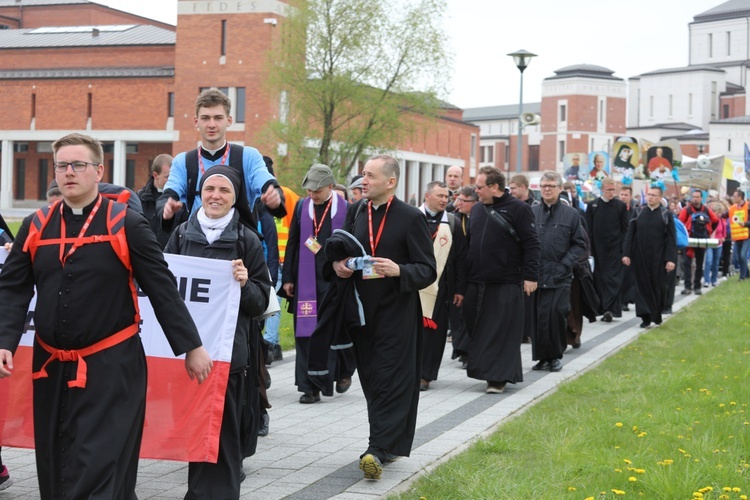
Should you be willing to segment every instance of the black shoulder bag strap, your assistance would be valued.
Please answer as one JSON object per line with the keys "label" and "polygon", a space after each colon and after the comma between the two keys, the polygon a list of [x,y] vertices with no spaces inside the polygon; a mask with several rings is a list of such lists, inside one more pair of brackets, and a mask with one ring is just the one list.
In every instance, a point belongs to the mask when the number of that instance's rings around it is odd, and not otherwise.
{"label": "black shoulder bag strap", "polygon": [[502,228],[511,235],[512,238],[518,243],[520,243],[520,238],[515,230],[508,220],[493,208],[486,205],[482,205],[490,218],[494,221]]}
{"label": "black shoulder bag strap", "polygon": [[187,188],[186,197],[188,218],[192,211],[192,207],[195,197],[201,193],[197,192],[198,180],[198,149],[194,149],[186,153],[185,160],[187,179]]}

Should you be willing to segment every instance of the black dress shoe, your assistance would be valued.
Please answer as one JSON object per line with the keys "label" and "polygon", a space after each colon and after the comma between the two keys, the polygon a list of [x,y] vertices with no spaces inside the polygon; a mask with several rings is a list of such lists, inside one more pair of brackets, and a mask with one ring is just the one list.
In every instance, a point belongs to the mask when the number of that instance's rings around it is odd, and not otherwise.
{"label": "black dress shoe", "polygon": [[662,311],[662,314],[666,314],[670,315],[674,313],[673,312],[672,308],[667,308]]}
{"label": "black dress shoe", "polygon": [[696,295],[702,295],[702,290],[699,288],[694,291],[695,296]]}
{"label": "black dress shoe", "polygon": [[420,391],[423,392],[428,390],[430,386],[430,381],[423,379],[421,379],[420,384]]}
{"label": "black dress shoe", "polygon": [[550,369],[550,362],[546,360],[542,360],[535,364],[532,368],[532,370],[537,371],[546,370]]}
{"label": "black dress shoe", "polygon": [[640,324],[640,328],[646,328],[650,326],[651,324],[651,322],[649,321],[644,321]]}
{"label": "black dress shoe", "polygon": [[273,359],[274,361],[278,361],[283,360],[283,356],[281,347],[278,343],[273,346]]}
{"label": "black dress shoe", "polygon": [[602,317],[602,321],[607,322],[612,322],[613,316],[611,312],[607,311],[606,310]]}
{"label": "black dress shoe", "polygon": [[260,423],[258,432],[258,436],[266,436],[269,434],[270,418],[267,412],[261,416]]}
{"label": "black dress shoe", "polygon": [[582,345],[581,342],[577,342],[572,344],[572,348],[577,349],[579,349],[581,346]]}
{"label": "black dress shoe", "polygon": [[561,371],[563,366],[561,361],[558,359],[553,359],[549,364],[549,368],[550,372],[557,372]]}
{"label": "black dress shoe", "polygon": [[351,378],[350,377],[346,377],[339,380],[336,383],[335,389],[337,393],[342,394],[348,391],[351,386],[352,382]]}
{"label": "black dress shoe", "polygon": [[273,346],[269,346],[265,358],[265,365],[270,367],[273,362],[274,358],[273,351]]}
{"label": "black dress shoe", "polygon": [[305,393],[300,396],[299,402],[302,404],[312,404],[316,402],[320,401],[320,391],[316,391],[312,393]]}

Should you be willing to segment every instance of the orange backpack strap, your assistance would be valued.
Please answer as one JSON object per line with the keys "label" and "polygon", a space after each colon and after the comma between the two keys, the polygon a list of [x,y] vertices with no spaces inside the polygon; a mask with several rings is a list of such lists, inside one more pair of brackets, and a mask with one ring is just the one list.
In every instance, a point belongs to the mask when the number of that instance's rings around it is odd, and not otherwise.
{"label": "orange backpack strap", "polygon": [[[110,244],[118,258],[129,273],[129,284],[132,294],[135,311],[135,324],[140,323],[140,312],[138,302],[137,287],[136,289],[125,229],[125,222],[128,206],[125,204],[130,195],[128,190],[121,192],[117,202],[109,202],[107,212],[107,224]],[[121,196],[126,201],[118,201]]]}
{"label": "orange backpack strap", "polygon": [[33,262],[41,237],[43,231],[49,221],[51,214],[58,208],[60,201],[56,201],[52,205],[38,209],[33,217],[29,228],[29,232],[23,246],[23,251],[30,253],[32,262]]}

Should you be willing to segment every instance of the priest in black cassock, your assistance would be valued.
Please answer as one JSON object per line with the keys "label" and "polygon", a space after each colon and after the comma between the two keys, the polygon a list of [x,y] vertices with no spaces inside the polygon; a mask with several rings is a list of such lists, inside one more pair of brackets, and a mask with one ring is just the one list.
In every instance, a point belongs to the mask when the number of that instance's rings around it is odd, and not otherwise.
{"label": "priest in black cassock", "polygon": [[414,207],[394,197],[400,173],[398,160],[386,155],[378,155],[369,159],[363,170],[362,186],[364,199],[350,207],[345,226],[373,259],[360,271],[353,272],[347,265],[349,258],[333,262],[333,268],[338,278],[354,280],[364,311],[365,325],[351,332],[357,368],[367,403],[370,430],[369,445],[358,464],[366,479],[380,479],[383,464],[400,456],[409,456],[415,432],[420,386],[423,317],[418,292],[436,280],[436,266],[432,243],[424,215]]}
{"label": "priest in black cassock", "polygon": [[[35,338],[33,352],[33,370],[38,378],[33,381],[34,435],[40,498],[135,499],[135,487],[145,414],[147,377],[146,359],[138,331],[137,298],[128,269],[115,252],[113,244],[105,239],[74,246],[92,235],[108,235],[108,211],[125,210],[124,229],[132,273],[149,300],[175,355],[186,353],[185,365],[189,376],[203,382],[213,366],[164,259],[161,249],[145,218],[130,209],[99,195],[98,184],[104,171],[100,141],[81,134],[71,134],[53,143],[55,176],[64,198],[49,209],[49,221],[38,235],[36,251],[26,247],[34,214],[24,220],[0,277],[0,379],[12,375],[14,353],[24,331],[28,307],[36,284]],[[92,354],[78,353],[85,348],[95,348]],[[40,370],[47,361],[46,375]]]}
{"label": "priest in black cassock", "polygon": [[631,222],[626,236],[622,261],[624,265],[632,267],[636,294],[635,295],[636,315],[642,319],[641,328],[646,328],[652,323],[661,324],[668,283],[667,274],[674,272],[677,253],[674,220],[669,210],[661,205],[662,189],[654,186],[649,188],[647,195],[647,206],[642,208],[636,218]]}
{"label": "priest in black cassock", "polygon": [[594,284],[601,303],[599,313],[603,315],[602,320],[606,322],[611,322],[613,318],[618,318],[622,316],[622,311],[620,299],[620,292],[622,285],[622,246],[629,223],[627,205],[616,197],[616,182],[608,177],[601,181],[601,197],[589,204],[586,210],[586,224],[591,243],[591,252],[594,259]]}
{"label": "priest in black cassock", "polygon": [[539,265],[540,245],[533,214],[529,205],[515,198],[505,190],[505,179],[501,171],[494,167],[481,167],[476,180],[476,188],[480,201],[472,209],[468,234],[469,246],[467,257],[468,286],[464,299],[464,316],[466,328],[471,341],[469,349],[467,376],[487,382],[486,392],[490,394],[503,393],[507,383],[523,382],[523,373],[520,348],[524,333],[524,294],[531,295],[537,288]]}
{"label": "priest in black cassock", "polygon": [[438,275],[437,280],[419,292],[424,317],[422,370],[420,390],[428,390],[431,382],[437,379],[446,343],[450,308],[452,304],[459,308],[462,304],[466,285],[465,263],[466,251],[465,237],[457,217],[445,210],[449,199],[447,184],[439,181],[427,183],[424,203],[420,208],[425,214],[432,239]]}

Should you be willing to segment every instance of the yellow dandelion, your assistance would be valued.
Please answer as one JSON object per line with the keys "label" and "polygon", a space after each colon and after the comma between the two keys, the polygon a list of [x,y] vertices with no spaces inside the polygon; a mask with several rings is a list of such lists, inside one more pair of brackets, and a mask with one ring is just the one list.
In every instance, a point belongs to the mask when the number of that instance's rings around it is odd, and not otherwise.
{"label": "yellow dandelion", "polygon": [[740,495],[739,498],[741,500],[748,500],[748,496],[743,494],[744,495]]}
{"label": "yellow dandelion", "polygon": [[699,492],[694,492],[693,495],[694,499],[695,498],[701,499],[705,497],[704,496],[703,493]]}
{"label": "yellow dandelion", "polygon": [[596,499],[592,496],[588,497],[587,497],[583,500],[594,500]]}
{"label": "yellow dandelion", "polygon": [[732,490],[732,492],[739,493],[741,492],[741,488],[737,487],[733,487]]}
{"label": "yellow dandelion", "polygon": [[729,487],[726,486],[722,488],[722,491],[725,492],[731,492],[733,488]]}
{"label": "yellow dandelion", "polygon": [[622,490],[612,489],[611,491],[616,495],[621,496],[626,494],[626,492]]}
{"label": "yellow dandelion", "polygon": [[637,437],[641,438],[646,436],[647,434],[646,432],[642,432],[638,434]]}
{"label": "yellow dandelion", "polygon": [[638,428],[637,426],[633,426],[632,429],[633,432],[635,432],[639,429]]}
{"label": "yellow dandelion", "polygon": [[623,424],[621,422],[617,422],[615,425],[615,427],[623,427]]}
{"label": "yellow dandelion", "polygon": [[633,476],[630,476],[628,479],[629,482],[636,482],[637,480],[637,478]]}
{"label": "yellow dandelion", "polygon": [[721,494],[719,497],[719,500],[730,500],[730,496],[725,494]]}
{"label": "yellow dandelion", "polygon": [[734,401],[731,401],[730,404],[731,406],[735,406],[738,404]]}
{"label": "yellow dandelion", "polygon": [[628,459],[624,459],[624,462],[629,465],[632,464],[632,461]]}
{"label": "yellow dandelion", "polygon": [[570,486],[568,487],[568,491],[576,491],[576,487]]}
{"label": "yellow dandelion", "polygon": [[618,473],[621,473],[622,471],[621,469],[617,468],[615,468],[614,471]]}
{"label": "yellow dandelion", "polygon": [[635,469],[635,472],[639,474],[644,474],[646,472],[645,469]]}
{"label": "yellow dandelion", "polygon": [[726,405],[722,403],[720,404],[719,405],[720,408],[724,408],[725,406]]}

